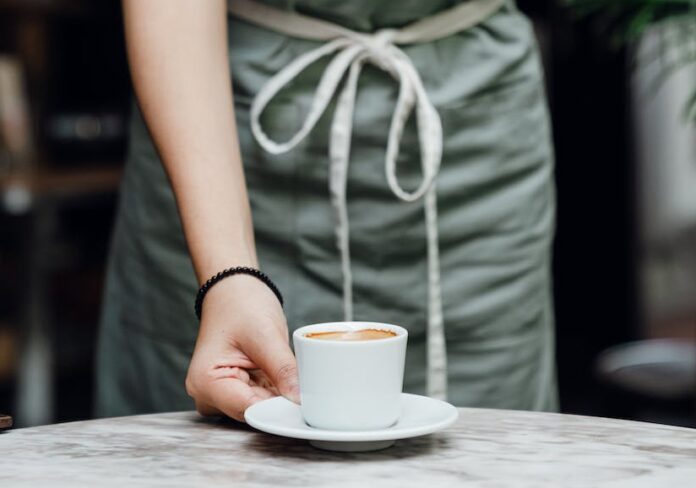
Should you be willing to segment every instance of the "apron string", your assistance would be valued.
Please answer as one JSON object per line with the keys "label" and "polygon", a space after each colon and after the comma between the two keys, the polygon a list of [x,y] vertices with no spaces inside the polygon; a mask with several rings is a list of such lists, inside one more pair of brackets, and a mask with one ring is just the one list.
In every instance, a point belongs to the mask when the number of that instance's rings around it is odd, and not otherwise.
{"label": "apron string", "polygon": [[[252,0],[228,0],[228,9],[232,15],[256,25],[293,37],[324,42],[318,47],[300,55],[269,79],[254,98],[250,112],[252,134],[260,145],[271,154],[285,153],[295,147],[311,132],[334,97],[342,80],[347,78],[338,98],[331,125],[329,147],[329,188],[336,221],[336,238],[341,260],[344,318],[349,321],[353,319],[352,279],[349,243],[349,227],[346,192],[353,119],[358,80],[364,63],[372,64],[390,74],[399,85],[399,92],[389,131],[385,160],[386,179],[393,194],[402,201],[411,202],[424,198],[428,269],[427,378],[427,392],[430,397],[445,399],[447,395],[447,366],[440,279],[436,187],[435,183],[440,167],[443,139],[440,117],[425,91],[422,80],[411,60],[397,45],[427,42],[446,37],[478,24],[499,10],[508,0],[471,0],[398,29],[381,29],[372,34],[357,32],[323,20],[280,9]],[[318,83],[307,115],[297,133],[285,142],[274,141],[264,131],[260,121],[261,114],[273,98],[308,67],[320,59],[333,54]],[[397,162],[403,130],[410,115],[415,108],[423,178],[416,190],[407,191],[398,183]]]}

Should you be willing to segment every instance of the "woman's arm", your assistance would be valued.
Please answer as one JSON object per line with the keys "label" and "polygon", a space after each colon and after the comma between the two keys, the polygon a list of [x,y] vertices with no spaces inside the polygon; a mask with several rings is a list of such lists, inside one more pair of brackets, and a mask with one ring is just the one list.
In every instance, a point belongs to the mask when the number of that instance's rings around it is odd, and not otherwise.
{"label": "woman's arm", "polygon": [[257,266],[251,219],[235,125],[227,48],[226,3],[221,0],[124,0],[124,13],[128,51],[134,87],[148,127],[167,171],[176,196],[188,243],[198,278],[201,283],[220,270],[233,264]]}
{"label": "woman's arm", "polygon": [[[227,16],[225,0],[123,0],[128,54],[134,87],[142,112],[172,185],[190,252],[199,282],[230,266],[257,266],[252,222],[235,123],[227,46]],[[282,311],[274,295],[259,280],[246,276],[235,276],[224,280],[212,288],[205,300],[199,337],[187,380],[187,388],[202,413],[223,412],[241,421],[246,406],[276,391],[267,384],[267,377],[285,395],[296,400],[295,362],[287,342],[287,329]],[[259,366],[267,375],[254,371]]]}

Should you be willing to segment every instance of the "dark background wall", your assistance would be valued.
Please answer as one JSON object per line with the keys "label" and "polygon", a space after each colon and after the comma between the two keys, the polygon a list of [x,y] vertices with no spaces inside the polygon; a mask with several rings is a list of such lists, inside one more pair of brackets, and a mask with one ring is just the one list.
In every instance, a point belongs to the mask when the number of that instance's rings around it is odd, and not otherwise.
{"label": "dark background wall", "polygon": [[627,53],[609,43],[609,33],[601,30],[588,19],[580,19],[554,1],[520,1],[520,6],[532,15],[547,42],[547,65],[557,161],[556,172],[558,207],[558,222],[554,253],[554,288],[557,324],[557,356],[562,409],[567,412],[604,415],[619,414],[619,409],[605,394],[595,371],[594,361],[598,353],[610,346],[639,338],[641,329],[637,286],[635,192],[635,170],[631,155]]}

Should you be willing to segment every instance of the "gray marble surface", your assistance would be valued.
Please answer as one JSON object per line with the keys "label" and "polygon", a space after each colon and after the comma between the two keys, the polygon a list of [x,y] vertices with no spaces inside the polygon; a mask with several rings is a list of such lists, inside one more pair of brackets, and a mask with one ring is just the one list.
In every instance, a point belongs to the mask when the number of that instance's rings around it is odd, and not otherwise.
{"label": "gray marble surface", "polygon": [[1,487],[70,486],[138,487],[153,486],[283,487],[288,486],[435,487],[444,486],[487,487],[646,487],[653,488],[696,487],[696,430],[632,422],[554,414],[473,409],[461,409],[458,424],[438,434],[398,442],[394,447],[379,452],[350,454],[319,451],[301,441],[266,435],[227,421],[203,420],[194,413],[176,413],[140,416],[61,424],[0,433],[0,483]]}

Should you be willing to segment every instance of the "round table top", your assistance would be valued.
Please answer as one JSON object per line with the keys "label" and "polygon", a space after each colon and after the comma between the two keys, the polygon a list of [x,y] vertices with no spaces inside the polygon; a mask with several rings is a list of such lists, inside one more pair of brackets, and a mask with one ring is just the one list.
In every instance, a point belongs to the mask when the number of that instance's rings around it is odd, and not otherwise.
{"label": "round table top", "polygon": [[168,413],[77,422],[14,430],[0,434],[0,486],[103,486],[107,487],[174,486],[217,486],[254,487],[307,486],[419,487],[452,486],[483,487],[518,486],[541,487],[693,487],[696,479],[696,430],[635,422],[556,414],[480,409],[460,409],[460,417],[457,423],[445,431],[429,436],[399,441],[392,448],[368,453],[337,453],[317,450],[303,441],[267,435],[230,421],[204,419],[192,412]]}

